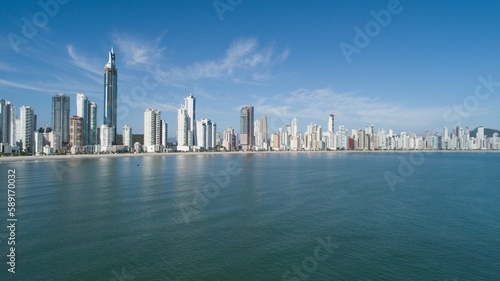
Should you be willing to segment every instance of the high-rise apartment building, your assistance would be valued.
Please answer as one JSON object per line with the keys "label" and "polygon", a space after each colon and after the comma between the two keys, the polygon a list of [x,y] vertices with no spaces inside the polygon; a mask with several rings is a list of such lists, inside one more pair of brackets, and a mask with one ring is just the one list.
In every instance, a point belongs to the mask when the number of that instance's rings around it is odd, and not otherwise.
{"label": "high-rise apartment building", "polygon": [[250,105],[242,107],[240,111],[240,144],[243,150],[251,150],[254,145],[254,107]]}
{"label": "high-rise apartment building", "polygon": [[16,146],[16,114],[15,105],[8,100],[0,99],[0,142],[6,144],[10,146]]}
{"label": "high-rise apartment building", "polygon": [[189,96],[184,99],[185,104],[184,105],[187,115],[187,138],[188,144],[186,145],[190,146],[197,145],[196,142],[196,115],[195,117],[196,111],[196,99],[191,93]]}
{"label": "high-rise apartment building", "polygon": [[20,109],[20,127],[17,129],[20,130],[20,138],[22,145],[21,150],[29,152],[33,152],[34,130],[34,109],[30,106],[22,106]]}
{"label": "high-rise apartment building", "polygon": [[264,115],[263,114],[260,118],[259,123],[260,129],[259,127],[259,132],[262,136],[262,149],[268,150],[267,149],[269,145],[269,139],[268,130],[267,117]]}
{"label": "high-rise apartment building", "polygon": [[298,120],[294,117],[291,122],[291,134],[289,134],[293,137],[296,137],[298,134]]}
{"label": "high-rise apartment building", "polygon": [[177,145],[180,146],[187,146],[188,144],[188,117],[187,112],[184,106],[180,106],[182,107],[178,109],[177,120]]}
{"label": "high-rise apartment building", "polygon": [[98,143],[98,131],[97,120],[98,116],[97,109],[97,105],[94,101],[89,101],[89,127],[88,140],[87,144],[92,145],[94,145]]}
{"label": "high-rise apartment building", "polygon": [[123,130],[123,145],[128,147],[129,151],[132,147],[133,149],[132,138],[132,129],[130,125],[124,125]]}
{"label": "high-rise apartment building", "polygon": [[106,147],[112,146],[113,145],[112,140],[113,128],[108,125],[104,124],[100,126],[100,143],[102,151],[106,151]]}
{"label": "high-rise apartment building", "polygon": [[198,121],[196,122],[197,130],[196,129],[197,135],[197,146],[201,148],[207,149],[214,148],[216,145],[216,124],[211,121],[211,120],[205,118]]}
{"label": "high-rise apartment building", "polygon": [[327,132],[334,132],[334,114],[330,114],[328,120]]}
{"label": "high-rise apartment building", "polygon": [[161,120],[161,146],[162,144],[165,148],[167,146],[168,140],[168,125],[166,121],[165,120]]}
{"label": "high-rise apartment building", "polygon": [[144,146],[161,145],[161,111],[156,109],[147,109],[144,114]]}
{"label": "high-rise apartment building", "polygon": [[69,139],[70,105],[70,97],[64,94],[58,94],[52,98],[52,128],[55,133],[59,133],[61,136],[61,140],[63,145],[69,144]]}
{"label": "high-rise apartment building", "polygon": [[70,119],[70,138],[69,145],[72,146],[79,147],[84,145],[84,140],[85,136],[84,129],[84,118],[79,116],[72,116]]}
{"label": "high-rise apartment building", "polygon": [[105,65],[104,70],[104,113],[103,124],[104,124],[112,128],[112,132],[111,137],[113,144],[116,144],[117,120],[117,72],[115,58],[115,53],[113,47],[109,53],[109,59],[107,64]]}
{"label": "high-rise apartment building", "polygon": [[76,96],[76,108],[77,112],[76,116],[82,117],[83,119],[83,125],[82,129],[83,135],[83,141],[82,145],[86,145],[86,144],[90,143],[90,110],[91,110],[88,98],[82,93],[77,93]]}

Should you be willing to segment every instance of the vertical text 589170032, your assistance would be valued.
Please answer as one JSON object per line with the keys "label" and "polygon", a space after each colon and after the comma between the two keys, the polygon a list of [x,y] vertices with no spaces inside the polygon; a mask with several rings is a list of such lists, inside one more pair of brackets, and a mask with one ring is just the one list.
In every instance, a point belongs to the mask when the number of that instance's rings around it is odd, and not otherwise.
{"label": "vertical text 589170032", "polygon": [[15,255],[16,247],[16,221],[17,223],[16,212],[15,192],[16,184],[16,169],[9,169],[8,172],[8,189],[7,187],[8,195],[7,211],[8,210],[7,226],[9,233],[7,243],[9,247],[7,258],[8,258],[7,264],[9,265],[8,271],[15,274],[16,264],[16,253]]}

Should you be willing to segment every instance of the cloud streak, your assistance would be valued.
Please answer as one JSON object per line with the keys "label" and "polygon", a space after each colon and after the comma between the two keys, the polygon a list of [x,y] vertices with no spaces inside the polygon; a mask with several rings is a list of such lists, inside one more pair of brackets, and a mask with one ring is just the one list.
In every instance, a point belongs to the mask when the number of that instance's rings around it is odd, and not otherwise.
{"label": "cloud streak", "polygon": [[135,38],[131,36],[120,34],[115,33],[113,36],[113,41],[116,45],[119,52],[122,52],[124,61],[127,65],[134,66],[154,65],[158,63],[162,58],[162,54],[166,48],[160,46],[161,41],[164,35],[164,33],[159,36],[153,40],[144,40],[139,38]]}
{"label": "cloud streak", "polygon": [[67,51],[70,56],[72,60],[72,63],[76,66],[83,69],[95,74],[101,75],[103,72],[98,70],[96,65],[94,64],[90,64],[88,63],[89,59],[84,57],[77,53],[76,49],[71,45],[67,45],[66,47]]}
{"label": "cloud streak", "polygon": [[361,95],[354,93],[338,93],[329,88],[315,90],[299,89],[292,91],[285,95],[277,95],[267,98],[256,98],[255,108],[261,113],[271,116],[276,116],[286,120],[290,120],[295,116],[300,119],[310,122],[316,122],[321,125],[325,123],[329,114],[335,114],[336,126],[341,125],[357,127],[358,129],[370,124],[374,124],[378,127],[387,129],[418,130],[434,129],[439,122],[445,125],[443,117],[446,107],[439,106],[421,107],[411,107],[401,103],[386,101]]}
{"label": "cloud streak", "polygon": [[56,93],[61,91],[51,89],[42,88],[37,86],[32,86],[22,83],[18,83],[10,81],[4,80],[5,79],[0,79],[0,85],[9,87],[14,88],[28,90],[37,91],[35,92],[39,92]]}
{"label": "cloud streak", "polygon": [[[256,38],[246,38],[234,40],[225,53],[225,57],[214,60],[208,60],[194,63],[185,67],[174,67],[164,74],[169,81],[181,81],[203,79],[207,78],[220,79],[228,79],[239,80],[243,77],[253,80],[263,80],[269,77],[269,68],[273,65],[283,61],[289,56],[289,48],[277,54],[275,49],[272,45],[260,49]],[[250,75],[246,75],[249,71]]]}

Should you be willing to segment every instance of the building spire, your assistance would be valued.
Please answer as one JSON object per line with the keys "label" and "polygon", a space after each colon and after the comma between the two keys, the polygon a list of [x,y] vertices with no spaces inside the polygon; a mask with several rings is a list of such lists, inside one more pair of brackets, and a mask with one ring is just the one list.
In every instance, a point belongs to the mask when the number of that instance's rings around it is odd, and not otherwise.
{"label": "building spire", "polygon": [[114,70],[115,66],[115,54],[113,46],[112,45],[111,50],[109,53],[109,56],[108,63],[104,66],[108,68],[113,68]]}

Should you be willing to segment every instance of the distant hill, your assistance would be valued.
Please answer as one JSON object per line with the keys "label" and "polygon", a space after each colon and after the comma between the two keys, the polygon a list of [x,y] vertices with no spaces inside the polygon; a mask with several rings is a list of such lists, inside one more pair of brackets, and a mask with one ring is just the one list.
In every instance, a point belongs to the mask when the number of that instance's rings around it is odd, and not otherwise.
{"label": "distant hill", "polygon": [[[132,144],[135,144],[133,143],[138,142],[142,144],[144,143],[144,135],[142,134],[132,134]],[[118,144],[122,144],[123,142],[123,135],[119,134],[117,134],[117,138],[116,143]]]}
{"label": "distant hill", "polygon": [[[132,137],[132,143],[138,142],[142,144],[144,144],[144,135],[142,134],[133,134]],[[117,134],[117,142],[118,144],[122,144],[123,142],[123,135],[121,134]],[[175,143],[176,141],[176,137],[168,137],[167,140],[168,143]]]}
{"label": "distant hill", "polygon": [[[500,136],[500,130],[485,128],[484,129],[484,134],[488,137],[492,137],[494,133],[498,133]],[[477,133],[478,129],[479,128],[475,128],[475,129],[470,131],[470,136],[476,138]]]}

